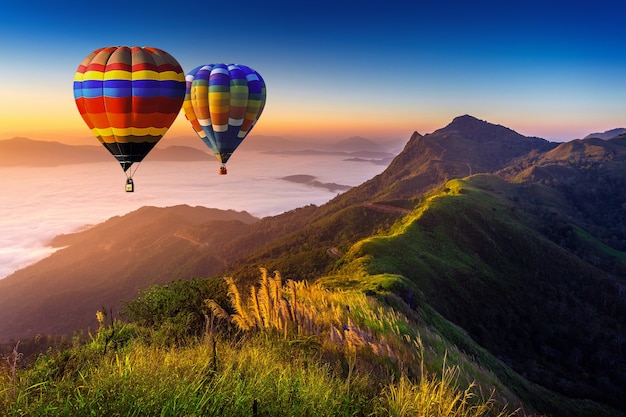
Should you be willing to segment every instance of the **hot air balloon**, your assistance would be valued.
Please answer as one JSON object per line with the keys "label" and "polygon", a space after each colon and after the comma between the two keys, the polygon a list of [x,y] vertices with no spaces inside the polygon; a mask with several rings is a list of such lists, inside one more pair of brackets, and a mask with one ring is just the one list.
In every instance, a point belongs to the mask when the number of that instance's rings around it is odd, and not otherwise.
{"label": "hot air balloon", "polygon": [[185,75],[179,63],[171,55],[160,49],[148,47],[111,46],[94,50],[79,65],[74,78],[74,95],[76,104],[83,119],[96,137],[119,162],[127,176],[126,191],[134,191],[133,175],[139,164],[132,169],[133,163],[140,163],[167,131],[180,111],[185,96]]}
{"label": "hot air balloon", "polygon": [[221,164],[219,174],[227,174],[225,165],[234,152],[251,130],[259,118],[264,108],[266,100],[266,88],[264,80],[259,73],[247,66],[238,64],[209,64],[198,66],[186,75],[186,89],[183,107],[184,114],[198,135],[211,150]]}

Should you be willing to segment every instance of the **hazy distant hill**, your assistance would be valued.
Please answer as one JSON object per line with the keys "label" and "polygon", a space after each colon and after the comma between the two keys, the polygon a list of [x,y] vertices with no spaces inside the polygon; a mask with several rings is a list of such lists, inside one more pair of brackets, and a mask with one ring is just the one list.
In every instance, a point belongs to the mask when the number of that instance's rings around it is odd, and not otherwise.
{"label": "hazy distant hill", "polygon": [[[0,141],[0,166],[54,166],[95,162],[115,162],[114,158],[102,145],[69,145],[57,142],[45,141],[38,141],[25,138],[15,138]],[[212,156],[201,150],[183,146],[171,146],[163,148],[154,148],[145,160],[166,161],[179,161],[183,160],[192,161],[210,160]]]}
{"label": "hazy distant hill", "polygon": [[607,139],[611,139],[621,135],[626,134],[626,128],[616,128],[600,133],[592,133],[586,136],[585,139],[592,138]]}
{"label": "hazy distant hill", "polygon": [[[227,274],[241,281],[257,280],[259,266],[280,271],[285,279],[322,279],[347,287],[362,279],[361,286],[395,293],[418,311],[436,311],[463,329],[463,336],[435,321],[447,339],[506,382],[522,399],[548,415],[566,415],[551,390],[570,397],[569,410],[580,409],[594,399],[626,412],[626,363],[625,359],[626,319],[626,137],[608,140],[588,139],[557,143],[521,135],[510,129],[465,115],[429,135],[414,134],[384,172],[319,207],[309,206],[256,221],[241,212],[232,219],[191,220],[199,208],[147,209],[112,219],[85,232],[57,239],[57,244],[68,247],[0,282],[0,336],[17,337],[36,331],[63,332],[95,322],[94,309],[134,297],[136,289],[167,280]],[[509,372],[483,358],[473,345],[474,341],[542,389],[530,391],[515,384]],[[89,317],[77,324],[78,310]]]}
{"label": "hazy distant hill", "polygon": [[186,146],[175,145],[162,148],[156,147],[146,156],[145,161],[211,161],[215,159],[209,152]]}
{"label": "hazy distant hill", "polygon": [[[245,151],[261,151],[269,149],[301,149],[300,144],[296,141],[277,136],[255,135],[254,134],[249,136],[243,141],[238,150]],[[181,136],[174,137],[166,136],[157,144],[155,148],[164,148],[170,146],[184,146],[198,149],[204,151],[208,151],[208,148],[201,139],[195,135]]]}
{"label": "hazy distant hill", "polygon": [[388,151],[379,144],[374,142],[366,138],[358,136],[354,136],[349,138],[342,140],[332,144],[333,149],[338,151],[351,152],[359,151],[380,152],[384,152]]}
{"label": "hazy distant hill", "polygon": [[[260,147],[257,150],[267,153],[305,156],[316,155],[332,155],[345,156],[346,159],[388,165],[396,154],[391,150],[394,146],[391,142],[385,146],[365,138],[356,136],[342,140],[330,142],[326,141],[316,141],[318,142],[307,141],[277,140],[279,138],[271,138],[267,143],[273,145]],[[268,140],[265,136],[263,139]]]}
{"label": "hazy distant hill", "polygon": [[[15,138],[6,140],[0,140],[0,166],[54,166],[95,162],[109,162],[114,160],[110,153],[94,140],[95,145],[69,145],[58,142],[33,140],[26,138]],[[365,138],[355,137],[336,142],[301,142],[278,137],[257,135],[249,138],[237,149],[241,152],[250,151],[281,153],[290,153],[304,155],[329,153],[343,155],[349,158],[361,158],[363,161],[388,164],[395,154],[385,151],[383,146]],[[146,157],[145,161],[201,161],[214,160],[214,157],[204,143],[197,137],[186,136],[172,138],[164,137]]]}
{"label": "hazy distant hill", "polygon": [[101,146],[91,146],[87,145],[75,146],[68,145],[56,142],[37,141],[20,137],[0,141],[0,166],[17,166],[21,165],[32,166],[53,166],[69,164],[108,161],[112,160],[112,156]]}

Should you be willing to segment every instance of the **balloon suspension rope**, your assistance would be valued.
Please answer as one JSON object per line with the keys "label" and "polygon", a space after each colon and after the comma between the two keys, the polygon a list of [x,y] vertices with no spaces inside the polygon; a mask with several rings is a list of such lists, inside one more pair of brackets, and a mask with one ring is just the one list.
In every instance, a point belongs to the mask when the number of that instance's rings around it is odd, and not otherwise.
{"label": "balloon suspension rope", "polygon": [[[125,173],[127,178],[128,179],[132,179],[139,167],[141,163],[142,162],[133,163]],[[133,168],[134,165],[134,170]]]}

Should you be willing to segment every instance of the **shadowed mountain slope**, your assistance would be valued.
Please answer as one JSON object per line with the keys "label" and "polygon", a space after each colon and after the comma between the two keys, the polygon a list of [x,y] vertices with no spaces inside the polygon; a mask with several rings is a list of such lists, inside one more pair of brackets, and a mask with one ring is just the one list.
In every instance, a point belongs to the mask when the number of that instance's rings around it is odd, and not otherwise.
{"label": "shadowed mountain slope", "polygon": [[[304,229],[296,230],[285,238],[273,242],[250,258],[243,258],[236,272],[254,281],[257,270],[248,266],[268,262],[271,269],[279,269],[287,277],[312,277],[322,275],[332,270],[337,260],[327,254],[328,248],[336,248],[341,252],[347,251],[352,244],[382,228],[386,228],[413,208],[417,201],[449,179],[463,177],[475,172],[496,172],[518,158],[552,149],[558,145],[541,139],[524,137],[507,128],[476,119],[470,116],[462,116],[455,119],[446,127],[426,136],[414,133],[402,152],[395,158],[384,172],[338,196],[312,213]],[[291,256],[276,256],[287,253]]]}
{"label": "shadowed mountain slope", "polygon": [[[76,234],[59,236],[52,241],[53,246],[64,247],[46,259],[19,271],[0,281],[0,333],[2,339],[27,337],[37,334],[70,335],[76,330],[96,326],[95,311],[103,307],[119,311],[120,301],[134,298],[139,290],[154,284],[164,284],[176,277],[196,277],[220,273],[234,256],[221,248],[229,236],[245,232],[257,219],[247,213],[185,206],[166,208],[145,207],[121,217],[114,217],[103,223]],[[198,230],[199,225],[216,230],[220,230],[220,234],[202,235]]]}
{"label": "shadowed mountain slope", "polygon": [[539,138],[528,138],[502,126],[496,125],[466,115],[455,118],[449,125],[430,134],[423,136],[416,132],[412,136],[401,153],[394,159],[386,170],[371,180],[335,199],[335,204],[348,203],[358,201],[411,199],[431,190],[446,180],[484,172],[494,172],[503,168],[518,158],[524,157],[533,152],[545,152],[559,145]]}

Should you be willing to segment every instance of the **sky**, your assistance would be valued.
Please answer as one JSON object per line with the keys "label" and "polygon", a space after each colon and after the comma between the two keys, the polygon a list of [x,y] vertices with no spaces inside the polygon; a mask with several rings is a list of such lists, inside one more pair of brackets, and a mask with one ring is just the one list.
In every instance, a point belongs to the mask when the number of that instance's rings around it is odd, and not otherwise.
{"label": "sky", "polygon": [[[148,2],[111,0],[107,1],[54,2],[36,0],[25,2],[3,2],[0,9],[0,140],[18,136],[69,143],[98,143],[79,115],[73,99],[72,82],[77,66],[93,50],[110,45],[149,46],[163,49],[176,58],[186,73],[198,65],[223,62],[244,64],[261,73],[267,85],[267,105],[251,136],[263,135],[326,140],[361,136],[376,140],[408,139],[413,132],[429,133],[448,124],[454,117],[466,114],[513,129],[522,134],[560,142],[626,125],[626,35],[623,30],[624,4],[614,0],[578,1],[426,1],[256,1]],[[165,137],[195,136],[181,112]]]}

